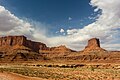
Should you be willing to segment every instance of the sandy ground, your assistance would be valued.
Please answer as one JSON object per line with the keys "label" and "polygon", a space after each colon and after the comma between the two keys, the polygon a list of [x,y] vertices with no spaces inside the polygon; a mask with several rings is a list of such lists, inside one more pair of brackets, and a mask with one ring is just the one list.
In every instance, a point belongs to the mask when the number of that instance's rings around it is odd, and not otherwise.
{"label": "sandy ground", "polygon": [[17,74],[13,73],[3,72],[4,73],[0,73],[0,80],[45,80],[47,79],[36,78],[24,76]]}

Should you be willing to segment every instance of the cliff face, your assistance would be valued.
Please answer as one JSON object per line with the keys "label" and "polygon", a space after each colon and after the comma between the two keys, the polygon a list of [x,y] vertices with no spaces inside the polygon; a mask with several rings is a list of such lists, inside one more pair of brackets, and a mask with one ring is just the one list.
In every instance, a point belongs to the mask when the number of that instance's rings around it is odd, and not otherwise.
{"label": "cliff face", "polygon": [[91,38],[93,39],[88,40],[88,44],[85,48],[84,51],[106,51],[100,47],[100,43],[99,39],[95,38]]}
{"label": "cliff face", "polygon": [[27,40],[26,37],[22,36],[7,36],[5,37],[1,37],[0,40],[0,46],[10,46],[19,45],[23,45],[25,40]]}
{"label": "cliff face", "polygon": [[24,36],[7,36],[5,37],[1,37],[0,40],[0,47],[11,46],[11,47],[14,46],[18,45],[19,46],[23,46],[27,47],[36,52],[39,52],[39,50],[46,50],[47,48],[47,47],[44,43],[36,42],[30,40],[26,40],[28,39]]}
{"label": "cliff face", "polygon": [[86,48],[91,48],[92,47],[93,48],[100,47],[100,43],[99,39],[95,38],[91,38],[93,39],[88,40],[88,46],[87,44]]}
{"label": "cliff face", "polygon": [[31,49],[36,52],[39,52],[39,50],[47,50],[48,48],[44,43],[31,41],[32,40],[26,40],[23,45]]}

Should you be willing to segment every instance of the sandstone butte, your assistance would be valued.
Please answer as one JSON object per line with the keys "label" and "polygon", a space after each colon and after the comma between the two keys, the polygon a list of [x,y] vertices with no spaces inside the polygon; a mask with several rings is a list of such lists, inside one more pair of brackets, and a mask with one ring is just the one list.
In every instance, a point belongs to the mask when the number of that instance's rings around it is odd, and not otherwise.
{"label": "sandstone butte", "polygon": [[100,43],[99,39],[95,38],[91,38],[93,39],[88,40],[88,45],[85,47],[84,52],[95,51],[106,51],[106,50],[100,47]]}

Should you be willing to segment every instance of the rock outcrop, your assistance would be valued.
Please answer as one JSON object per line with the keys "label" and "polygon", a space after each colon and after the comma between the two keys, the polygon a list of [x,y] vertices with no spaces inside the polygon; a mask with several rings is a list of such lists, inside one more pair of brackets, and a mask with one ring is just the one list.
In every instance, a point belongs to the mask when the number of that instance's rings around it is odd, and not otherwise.
{"label": "rock outcrop", "polygon": [[106,51],[106,50],[101,48],[100,46],[100,42],[99,39],[95,38],[91,38],[93,39],[88,40],[88,44],[85,48],[84,50],[85,52],[94,51]]}
{"label": "rock outcrop", "polygon": [[55,47],[50,48],[50,51],[59,52],[73,52],[75,51],[68,48],[64,45],[59,45],[61,46]]}
{"label": "rock outcrop", "polygon": [[54,47],[50,47],[46,50],[40,50],[41,53],[45,53],[52,54],[52,53],[56,54],[61,53],[59,54],[64,54],[73,52],[77,52],[73,50],[68,48],[64,45],[59,45],[61,46]]}
{"label": "rock outcrop", "polygon": [[31,41],[32,40],[26,40],[28,39],[24,36],[8,36],[4,37],[1,37],[0,40],[0,47],[5,47],[6,45],[6,47],[10,46],[13,47],[17,45],[19,49],[19,46],[24,46],[30,48],[32,51],[39,52],[39,50],[44,50],[48,49],[46,45],[44,43]]}

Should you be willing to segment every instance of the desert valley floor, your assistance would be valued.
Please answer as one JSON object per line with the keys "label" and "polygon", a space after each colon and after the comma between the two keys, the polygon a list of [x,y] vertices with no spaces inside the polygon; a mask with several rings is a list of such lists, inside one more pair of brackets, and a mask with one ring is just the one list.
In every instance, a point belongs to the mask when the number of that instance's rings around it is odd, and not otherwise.
{"label": "desert valley floor", "polygon": [[46,44],[29,40],[24,36],[6,36],[0,38],[0,80],[120,80],[120,51],[109,51],[104,49],[100,47],[100,43],[99,39],[95,38],[88,40],[88,44],[85,48],[84,50],[78,51],[73,50],[68,48],[64,45],[63,45],[56,47],[47,47]]}

